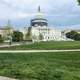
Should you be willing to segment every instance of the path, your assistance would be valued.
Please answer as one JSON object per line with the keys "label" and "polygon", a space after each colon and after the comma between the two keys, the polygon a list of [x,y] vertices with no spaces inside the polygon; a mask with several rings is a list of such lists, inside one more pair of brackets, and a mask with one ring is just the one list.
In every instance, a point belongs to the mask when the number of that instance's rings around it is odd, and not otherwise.
{"label": "path", "polygon": [[15,44],[10,45],[8,44],[4,45],[0,45],[1,49],[2,47],[6,47],[17,46],[22,45],[22,43],[17,43]]}
{"label": "path", "polygon": [[33,44],[32,42],[25,42],[27,43],[19,42],[15,42],[10,45],[9,43],[7,44],[0,44],[0,48],[5,47],[17,46],[23,45],[26,44],[26,45]]}
{"label": "path", "polygon": [[73,49],[71,50],[0,50],[0,53],[28,53],[41,52],[71,52],[76,51],[80,51],[80,49]]}
{"label": "path", "polygon": [[17,80],[15,79],[14,79],[6,77],[0,76],[0,80]]}

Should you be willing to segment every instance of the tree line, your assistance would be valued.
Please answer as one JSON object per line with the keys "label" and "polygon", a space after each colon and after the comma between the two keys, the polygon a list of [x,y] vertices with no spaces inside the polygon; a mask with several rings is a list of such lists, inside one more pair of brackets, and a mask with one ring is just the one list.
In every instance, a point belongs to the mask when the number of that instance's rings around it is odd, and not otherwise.
{"label": "tree line", "polygon": [[75,31],[71,31],[67,33],[66,32],[66,37],[77,41],[80,41],[80,33],[79,33]]}
{"label": "tree line", "polygon": [[23,33],[19,31],[13,31],[13,34],[9,35],[5,38],[1,35],[0,36],[0,43],[5,42],[3,41],[8,40],[12,39],[12,42],[18,42],[23,41]]}

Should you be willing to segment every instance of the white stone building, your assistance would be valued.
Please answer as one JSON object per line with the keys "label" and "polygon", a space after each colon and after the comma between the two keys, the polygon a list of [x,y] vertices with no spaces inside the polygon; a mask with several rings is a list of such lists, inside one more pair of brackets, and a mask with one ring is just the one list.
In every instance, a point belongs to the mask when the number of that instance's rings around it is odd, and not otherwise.
{"label": "white stone building", "polygon": [[[36,42],[34,41],[63,41],[61,40],[65,41],[68,39],[65,37],[66,36],[62,34],[61,31],[57,30],[58,29],[51,28],[48,26],[48,22],[46,18],[45,18],[43,13],[41,11],[39,6],[38,11],[37,15],[31,20],[31,27],[28,27],[32,30],[30,30],[32,39],[32,41]],[[27,30],[28,30],[28,29],[27,28]],[[26,30],[26,32],[27,32],[27,31]]]}
{"label": "white stone building", "polygon": [[4,40],[4,42],[9,42],[10,39],[12,34],[13,34],[13,28],[5,27],[4,28],[0,28],[0,35]]}
{"label": "white stone building", "polygon": [[[64,36],[60,33],[62,32],[55,29],[50,28],[45,26],[41,27],[41,26],[36,27],[32,26],[32,31],[31,29],[32,35],[32,40],[36,41],[40,41],[39,36],[42,35],[43,37],[44,38],[40,40],[45,41],[52,41],[50,40],[58,41],[65,40]],[[35,38],[34,39],[34,37],[35,37]]]}

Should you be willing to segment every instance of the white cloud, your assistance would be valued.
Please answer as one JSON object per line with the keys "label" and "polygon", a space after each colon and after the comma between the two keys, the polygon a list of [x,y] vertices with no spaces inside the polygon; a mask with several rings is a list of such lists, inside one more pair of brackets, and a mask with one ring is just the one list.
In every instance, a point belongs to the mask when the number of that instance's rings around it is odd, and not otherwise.
{"label": "white cloud", "polygon": [[44,12],[47,14],[45,15],[52,18],[52,19],[56,18],[60,18],[60,19],[62,18],[69,19],[67,20],[75,18],[73,19],[79,19],[80,17],[80,7],[78,5],[77,0],[0,0],[0,19],[15,19],[26,18],[26,19],[30,17],[34,16],[37,11],[37,7],[40,5],[43,13]]}
{"label": "white cloud", "polygon": [[[41,5],[41,8],[45,10],[44,11],[50,14],[67,14],[70,13],[68,14],[73,13],[77,12],[75,11],[80,12],[80,8],[79,10],[80,7],[76,6],[77,5],[77,1],[75,0],[59,0],[61,1],[57,0],[27,0],[29,1],[25,0],[0,0],[0,5],[1,3],[2,7],[0,7],[0,12],[3,13],[5,14],[4,15],[0,15],[0,16],[4,16],[5,18],[5,15],[10,16],[11,15],[14,15],[13,17],[13,19],[15,15],[16,16],[17,17],[19,12],[25,14],[27,14],[31,13],[36,12],[38,6]],[[6,14],[5,13],[5,12],[8,13],[8,14]],[[9,13],[11,14],[9,15],[8,15]]]}

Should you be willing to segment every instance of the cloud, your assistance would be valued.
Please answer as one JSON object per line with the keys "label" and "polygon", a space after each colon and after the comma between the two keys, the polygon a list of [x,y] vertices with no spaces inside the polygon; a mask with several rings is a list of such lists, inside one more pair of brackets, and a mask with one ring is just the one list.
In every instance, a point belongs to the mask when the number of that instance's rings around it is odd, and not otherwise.
{"label": "cloud", "polygon": [[[1,9],[0,10],[0,12],[3,12],[4,13],[6,9],[6,13],[11,13],[11,15],[13,15],[17,17],[18,15],[19,12],[25,14],[33,13],[37,11],[37,7],[40,5],[42,9],[42,11],[48,14],[49,15],[50,15],[54,14],[52,15],[56,14],[60,15],[64,14],[62,15],[67,14],[73,14],[79,12],[80,12],[80,8],[79,10],[80,7],[75,6],[77,5],[77,1],[75,0],[60,0],[60,3],[59,0],[28,0],[30,1],[24,0],[1,0],[0,2],[2,6],[5,6],[0,8],[3,8]],[[15,15],[16,13],[17,15]]]}
{"label": "cloud", "polygon": [[52,24],[50,25],[63,25],[61,24],[66,25],[76,25],[80,23],[80,6],[78,6],[77,0],[27,0],[29,1],[25,0],[0,0],[0,20],[2,19],[6,20],[9,19],[13,20],[17,20],[21,19],[20,20],[24,18],[26,18],[26,20],[31,18],[32,17],[36,15],[37,9],[40,4],[42,12],[44,12],[46,17],[48,18],[50,23]]}

